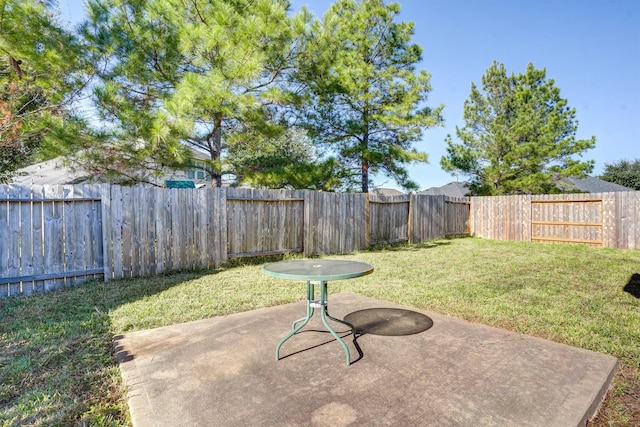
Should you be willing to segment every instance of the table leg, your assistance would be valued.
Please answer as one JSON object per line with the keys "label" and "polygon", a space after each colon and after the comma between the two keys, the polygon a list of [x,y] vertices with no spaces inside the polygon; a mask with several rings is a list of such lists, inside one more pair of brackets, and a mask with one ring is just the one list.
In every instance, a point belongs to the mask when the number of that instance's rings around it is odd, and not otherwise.
{"label": "table leg", "polygon": [[323,303],[321,314],[322,321],[325,326],[329,331],[343,347],[346,353],[346,362],[348,366],[350,363],[350,351],[347,345],[339,335],[330,325],[327,321],[327,317],[332,320],[339,323],[343,324],[351,329],[354,339],[356,335],[355,327],[350,323],[340,319],[336,318],[328,314],[328,301],[327,282],[323,281],[321,284],[321,300]]}
{"label": "table leg", "polygon": [[[314,284],[309,281],[307,284],[307,315],[293,322],[291,332],[283,338],[281,339],[276,348],[276,360],[279,360],[279,352],[282,345],[290,338],[307,324],[314,313],[314,309],[312,305],[315,294]],[[298,323],[302,323],[300,325],[296,326]]]}
{"label": "table leg", "polygon": [[[314,308],[312,302],[315,297],[315,293],[314,284],[308,281],[307,288],[307,313],[306,317],[301,318],[293,322],[292,327],[292,331],[291,335],[298,331],[308,323],[309,319],[313,316],[314,312]],[[304,322],[300,327],[296,327],[296,324],[300,322]]]}
{"label": "table leg", "polygon": [[354,339],[356,334],[355,326],[350,323],[332,316],[328,312],[328,302],[327,281],[320,282],[321,287],[320,292],[320,301],[314,300],[315,296],[314,284],[309,280],[307,283],[307,313],[306,317],[301,318],[293,322],[292,327],[292,331],[279,342],[276,348],[276,360],[279,360],[279,352],[281,347],[285,342],[306,325],[314,313],[314,307],[319,307],[321,310],[321,319],[325,327],[341,345],[345,351],[347,365],[350,365],[350,350],[344,341],[328,322],[327,318],[344,325],[350,327]]}

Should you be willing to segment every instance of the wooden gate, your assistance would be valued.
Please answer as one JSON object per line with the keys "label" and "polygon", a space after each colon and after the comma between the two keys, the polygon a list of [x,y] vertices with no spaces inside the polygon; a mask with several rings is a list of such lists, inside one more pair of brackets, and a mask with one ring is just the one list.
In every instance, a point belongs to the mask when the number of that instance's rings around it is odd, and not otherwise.
{"label": "wooden gate", "polygon": [[553,200],[549,199],[539,200],[531,200],[531,241],[544,242],[555,242],[587,244],[591,246],[603,246],[603,200],[599,198],[587,199]]}

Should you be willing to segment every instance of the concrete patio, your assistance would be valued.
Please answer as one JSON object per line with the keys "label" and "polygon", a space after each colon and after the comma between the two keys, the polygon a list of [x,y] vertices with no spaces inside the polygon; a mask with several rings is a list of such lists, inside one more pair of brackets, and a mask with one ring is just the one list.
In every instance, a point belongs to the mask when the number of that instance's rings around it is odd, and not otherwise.
{"label": "concrete patio", "polygon": [[275,360],[275,345],[290,330],[292,321],[305,315],[305,301],[127,334],[115,338],[116,353],[128,392],[128,401],[134,426],[382,426],[583,426],[595,413],[615,374],[618,362],[614,357],[357,295],[345,293],[329,296],[329,312],[339,318],[347,318],[361,331],[355,343],[343,326],[335,325],[350,347],[352,364],[347,367],[344,349],[323,328],[318,315],[299,333],[284,344],[279,362]]}

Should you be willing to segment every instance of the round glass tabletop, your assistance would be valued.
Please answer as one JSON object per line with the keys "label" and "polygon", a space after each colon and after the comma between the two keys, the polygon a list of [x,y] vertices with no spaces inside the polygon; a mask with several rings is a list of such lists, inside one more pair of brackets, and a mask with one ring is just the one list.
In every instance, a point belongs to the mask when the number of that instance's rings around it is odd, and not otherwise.
{"label": "round glass tabletop", "polygon": [[359,277],[369,274],[373,271],[373,267],[369,264],[356,261],[340,260],[318,259],[311,259],[307,260],[300,260],[284,261],[266,264],[262,270],[265,274],[280,278],[305,281],[330,281],[341,280]]}

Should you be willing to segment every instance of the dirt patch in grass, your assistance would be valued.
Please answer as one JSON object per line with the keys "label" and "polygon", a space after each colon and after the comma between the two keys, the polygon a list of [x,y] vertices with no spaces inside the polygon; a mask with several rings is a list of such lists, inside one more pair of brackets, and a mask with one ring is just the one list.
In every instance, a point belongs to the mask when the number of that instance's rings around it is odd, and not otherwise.
{"label": "dirt patch in grass", "polygon": [[640,367],[636,368],[625,366],[621,366],[617,376],[612,387],[608,392],[596,416],[586,425],[589,427],[609,427],[618,423],[623,423],[630,426],[640,426],[640,384],[638,380],[638,375]]}

